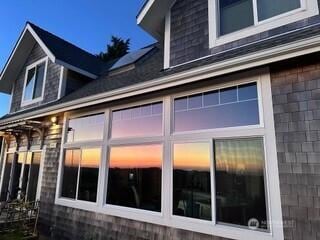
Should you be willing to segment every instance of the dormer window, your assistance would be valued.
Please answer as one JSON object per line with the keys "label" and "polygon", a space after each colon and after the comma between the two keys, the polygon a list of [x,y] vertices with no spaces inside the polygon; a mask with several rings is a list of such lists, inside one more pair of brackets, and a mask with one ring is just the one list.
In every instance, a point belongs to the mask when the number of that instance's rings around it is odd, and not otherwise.
{"label": "dormer window", "polygon": [[213,47],[244,38],[294,22],[313,16],[319,13],[317,0],[237,0],[209,0],[209,17],[210,47]]}
{"label": "dormer window", "polygon": [[38,102],[43,100],[43,95],[46,76],[47,62],[47,58],[45,59],[39,60],[39,61],[27,67],[25,76],[25,80],[23,93],[22,106],[23,106]]}

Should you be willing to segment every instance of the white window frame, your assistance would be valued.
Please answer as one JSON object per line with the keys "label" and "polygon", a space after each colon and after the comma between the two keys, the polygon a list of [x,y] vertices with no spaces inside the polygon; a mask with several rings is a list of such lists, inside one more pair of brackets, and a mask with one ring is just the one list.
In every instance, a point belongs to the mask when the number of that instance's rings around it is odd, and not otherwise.
{"label": "white window frame", "polygon": [[[107,112],[103,110],[97,110],[84,113],[80,112],[66,113],[64,116],[64,125],[62,137],[62,142],[60,152],[60,156],[58,176],[56,192],[56,204],[72,207],[80,207],[78,208],[87,207],[93,209],[98,206],[99,206],[101,193],[100,188],[101,182],[100,180],[102,176],[103,163],[105,158],[104,151],[105,153],[105,141],[107,137],[106,132],[106,128],[108,123],[107,118]],[[101,149],[100,158],[98,178],[97,187],[97,195],[96,202],[91,202],[82,200],[78,200],[79,183],[81,164],[81,159],[79,164],[78,171],[76,191],[76,195],[74,199],[63,197],[61,195],[63,180],[64,158],[66,150],[80,150],[81,152],[86,149]],[[83,141],[67,142],[67,138],[69,123],[70,120],[78,118],[87,117],[93,115],[98,115],[100,114],[104,115],[104,133],[101,139],[92,140],[88,141]]]}
{"label": "white window frame", "polygon": [[[21,102],[21,107],[23,107],[36,103],[43,101],[44,97],[45,88],[47,77],[47,73],[49,58],[47,57],[45,57],[27,66],[25,73],[24,80],[23,90]],[[30,70],[43,63],[45,63],[44,77],[43,81],[42,92],[41,96],[37,98],[29,100],[25,100],[25,93],[28,75]],[[34,93],[35,88],[34,84],[33,86],[33,90],[32,90]]]}
{"label": "white window frame", "polygon": [[[46,150],[46,146],[44,146],[42,150],[37,146],[33,146],[35,147],[31,147],[31,149],[27,150],[27,148],[23,147],[17,151],[16,150],[15,148],[8,149],[4,154],[3,157],[2,167],[1,176],[0,187],[1,191],[0,192],[2,192],[2,187],[6,161],[7,159],[8,154],[14,154],[14,160],[11,167],[11,171],[9,185],[13,184],[12,183],[11,177],[12,177],[14,166],[15,168],[15,159],[18,158],[19,153],[25,153],[25,156],[21,171],[19,178],[19,185],[20,189],[22,184],[21,180],[24,173],[26,162],[28,152],[29,153],[37,153],[35,152],[41,153],[41,157],[40,161],[37,187],[36,196],[36,201],[40,201],[40,196],[42,183],[42,179],[44,166],[44,162]],[[28,192],[29,182],[26,189],[26,193]],[[30,169],[29,171],[29,178],[30,176]]]}
{"label": "white window frame", "polygon": [[253,0],[254,21],[254,25],[248,27],[225,35],[219,36],[219,13],[218,0],[208,0],[209,26],[209,47],[211,48],[237,40],[254,35],[261,32],[269,30],[291,23],[313,16],[319,14],[318,4],[317,0],[300,0],[301,4],[300,8],[275,16],[265,20],[259,21],[258,19],[257,0]]}
{"label": "white window frame", "polygon": [[[143,104],[154,103],[162,99],[163,105],[163,112],[164,136],[160,137],[156,137],[123,139],[111,139],[107,137],[104,138],[102,149],[103,149],[99,179],[100,183],[98,193],[99,199],[98,203],[94,205],[75,201],[69,201],[59,198],[59,192],[61,181],[61,169],[63,161],[63,154],[60,155],[60,165],[58,174],[59,180],[57,184],[57,191],[55,203],[59,205],[125,218],[176,228],[227,238],[242,240],[280,240],[284,239],[283,232],[281,203],[279,181],[279,175],[277,157],[273,111],[270,74],[268,69],[252,76],[247,77],[242,75],[231,76],[226,79],[228,83],[216,85],[185,92],[144,101]],[[212,182],[212,221],[202,220],[172,215],[173,182],[173,144],[184,142],[207,142],[211,143],[211,177],[213,180],[214,174],[213,143],[214,139],[221,139],[228,138],[239,139],[244,138],[262,137],[264,140],[265,150],[265,155],[266,203],[268,221],[270,221],[270,232],[250,230],[242,227],[237,227],[224,224],[217,224],[215,221],[215,199],[214,182]],[[125,207],[116,206],[112,206],[105,203],[106,198],[108,173],[109,152],[111,146],[146,144],[159,143],[160,141],[163,145],[162,193],[162,209],[161,213]],[[173,106],[175,98],[201,92],[244,84],[251,82],[257,82],[259,105],[260,124],[252,126],[235,127],[178,133],[173,132],[173,118],[174,111]],[[141,102],[136,102],[131,104],[106,109],[106,121],[105,136],[109,136],[111,128],[111,114],[113,110],[122,109],[137,106]],[[63,136],[65,140],[67,126],[65,126]]]}

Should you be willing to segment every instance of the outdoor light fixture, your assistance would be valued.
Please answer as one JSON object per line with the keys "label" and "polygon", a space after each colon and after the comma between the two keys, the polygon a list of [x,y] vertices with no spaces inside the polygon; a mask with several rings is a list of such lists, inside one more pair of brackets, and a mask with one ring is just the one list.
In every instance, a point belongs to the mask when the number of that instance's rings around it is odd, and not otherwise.
{"label": "outdoor light fixture", "polygon": [[59,119],[55,116],[53,117],[51,117],[51,122],[54,124],[52,125],[56,125],[58,120]]}

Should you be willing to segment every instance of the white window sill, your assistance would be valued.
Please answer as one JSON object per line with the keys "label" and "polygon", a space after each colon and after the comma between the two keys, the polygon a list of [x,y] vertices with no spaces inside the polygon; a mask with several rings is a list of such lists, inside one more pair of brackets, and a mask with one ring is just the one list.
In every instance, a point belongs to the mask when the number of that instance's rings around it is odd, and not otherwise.
{"label": "white window sill", "polygon": [[26,101],[22,101],[21,106],[21,107],[25,107],[33,104],[38,103],[42,101],[43,101],[43,97],[42,97],[35,99]]}

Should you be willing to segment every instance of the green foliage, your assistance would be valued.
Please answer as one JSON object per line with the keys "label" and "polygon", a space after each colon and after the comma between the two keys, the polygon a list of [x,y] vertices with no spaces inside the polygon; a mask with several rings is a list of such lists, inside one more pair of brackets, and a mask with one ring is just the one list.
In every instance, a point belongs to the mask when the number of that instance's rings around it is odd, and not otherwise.
{"label": "green foliage", "polygon": [[130,39],[123,40],[122,38],[117,38],[119,37],[112,36],[111,39],[111,43],[106,45],[108,46],[107,47],[106,52],[102,52],[96,56],[98,57],[104,61],[108,61],[116,59],[121,57],[128,53],[128,52],[130,48]]}

